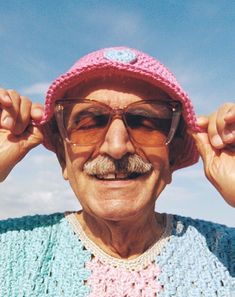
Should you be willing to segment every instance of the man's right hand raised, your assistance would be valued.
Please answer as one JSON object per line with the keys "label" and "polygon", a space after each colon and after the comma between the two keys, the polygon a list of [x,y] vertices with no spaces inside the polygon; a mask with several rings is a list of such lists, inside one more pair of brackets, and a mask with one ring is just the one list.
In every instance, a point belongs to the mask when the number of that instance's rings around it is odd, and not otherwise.
{"label": "man's right hand raised", "polygon": [[0,89],[0,182],[6,178],[14,166],[33,148],[43,142],[43,136],[40,130],[36,127],[32,125],[32,120],[39,121],[43,114],[43,107],[39,104],[34,104],[26,97],[22,96],[14,90],[8,90]]}

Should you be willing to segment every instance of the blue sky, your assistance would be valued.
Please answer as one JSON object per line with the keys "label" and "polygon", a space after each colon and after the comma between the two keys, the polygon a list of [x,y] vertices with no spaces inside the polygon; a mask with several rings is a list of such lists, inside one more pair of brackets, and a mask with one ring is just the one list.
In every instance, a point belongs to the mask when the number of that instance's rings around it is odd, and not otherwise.
{"label": "blue sky", "polygon": [[[235,93],[235,1],[172,1],[168,0],[148,1],[61,1],[46,1],[2,0],[0,10],[0,87],[12,88],[29,97],[36,102],[43,102],[46,90],[51,81],[71,66],[76,59],[89,52],[103,47],[125,45],[139,49],[157,58],[171,69],[194,102],[195,109],[198,114],[205,114],[209,113],[226,101],[234,101]],[[0,185],[0,218],[27,214],[42,213],[78,208],[79,206],[67,183],[63,181],[55,156],[41,146],[30,153],[15,169],[4,183]],[[173,176],[173,182],[160,197],[157,206],[158,211],[171,212],[211,220],[235,226],[235,210],[228,206],[207,181],[203,174],[202,163],[177,172]]]}

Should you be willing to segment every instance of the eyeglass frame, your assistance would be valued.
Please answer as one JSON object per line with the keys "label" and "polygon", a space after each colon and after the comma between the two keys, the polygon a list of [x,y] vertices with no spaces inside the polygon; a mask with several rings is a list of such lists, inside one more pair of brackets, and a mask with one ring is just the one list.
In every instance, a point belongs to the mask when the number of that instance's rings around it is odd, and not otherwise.
{"label": "eyeglass frame", "polygon": [[[174,137],[180,122],[182,111],[182,106],[180,101],[166,99],[164,100],[156,99],[140,100],[129,104],[120,108],[114,108],[102,102],[91,99],[73,98],[62,98],[64,99],[59,99],[55,101],[54,106],[54,113],[58,128],[62,138],[68,143],[74,146],[89,146],[94,145],[102,141],[101,140],[91,144],[78,144],[73,142],[69,139],[67,131],[65,127],[64,122],[63,112],[64,108],[63,103],[69,104],[70,103],[90,103],[94,102],[95,104],[102,105],[106,108],[110,110],[110,115],[104,135],[106,134],[114,118],[120,118],[123,122],[130,138],[132,140],[136,143],[142,146],[144,146],[134,139],[134,138],[129,131],[129,129],[124,116],[126,109],[131,105],[141,103],[150,103],[155,104],[157,103],[161,104],[165,104],[172,108],[172,113],[171,126],[167,137],[164,145],[168,146],[170,144]],[[157,145],[150,147],[158,147]]]}

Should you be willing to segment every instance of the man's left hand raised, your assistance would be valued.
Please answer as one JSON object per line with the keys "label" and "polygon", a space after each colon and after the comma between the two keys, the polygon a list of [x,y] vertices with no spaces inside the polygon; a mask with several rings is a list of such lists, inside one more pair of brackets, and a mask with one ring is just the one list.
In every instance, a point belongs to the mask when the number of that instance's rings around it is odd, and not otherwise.
{"label": "man's left hand raised", "polygon": [[198,117],[198,124],[201,128],[203,132],[199,133],[189,132],[193,137],[203,161],[205,173],[210,182],[212,183],[221,194],[227,203],[234,207],[235,207],[235,103],[226,103],[209,116]]}

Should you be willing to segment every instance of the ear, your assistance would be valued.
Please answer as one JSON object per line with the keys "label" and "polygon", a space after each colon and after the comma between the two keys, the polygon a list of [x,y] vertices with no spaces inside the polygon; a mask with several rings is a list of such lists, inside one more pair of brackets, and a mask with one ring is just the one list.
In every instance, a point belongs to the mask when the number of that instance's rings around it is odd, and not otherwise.
{"label": "ear", "polygon": [[67,169],[66,163],[65,148],[64,143],[60,136],[61,135],[56,134],[54,137],[53,142],[55,147],[55,151],[62,170],[62,174],[65,180],[68,180]]}

